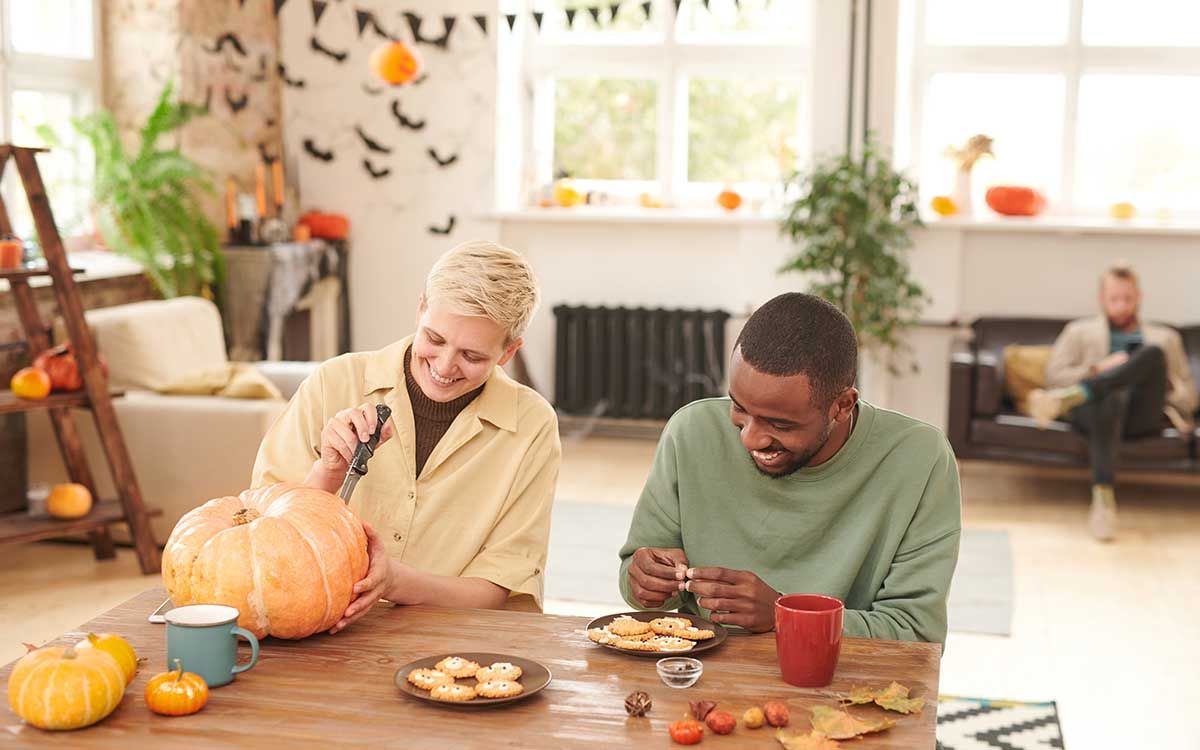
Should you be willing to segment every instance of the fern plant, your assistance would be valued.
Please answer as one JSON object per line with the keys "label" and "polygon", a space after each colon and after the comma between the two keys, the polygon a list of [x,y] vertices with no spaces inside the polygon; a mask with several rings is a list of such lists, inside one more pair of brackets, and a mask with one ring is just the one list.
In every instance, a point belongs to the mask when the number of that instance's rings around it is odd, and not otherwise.
{"label": "fern plant", "polygon": [[796,196],[786,204],[780,231],[800,246],[798,251],[780,271],[807,273],[811,292],[838,307],[852,321],[862,348],[886,351],[890,355],[902,348],[901,332],[916,323],[927,301],[924,291],[911,275],[906,255],[912,244],[909,230],[923,225],[919,217],[917,185],[896,171],[870,138],[858,156],[843,154],[818,160],[810,169],[798,171],[786,178],[785,194]]}
{"label": "fern plant", "polygon": [[[203,169],[175,148],[159,148],[159,139],[206,112],[203,107],[173,100],[173,84],[168,81],[140,133],[140,143],[135,153],[126,151],[112,113],[103,109],[70,121],[73,129],[90,143],[95,155],[93,206],[98,231],[109,248],[138,262],[163,298],[191,295],[218,298],[225,277],[224,259],[217,230],[208,219],[196,193],[214,189]],[[61,141],[49,125],[40,126],[38,134],[52,146],[61,146]]]}

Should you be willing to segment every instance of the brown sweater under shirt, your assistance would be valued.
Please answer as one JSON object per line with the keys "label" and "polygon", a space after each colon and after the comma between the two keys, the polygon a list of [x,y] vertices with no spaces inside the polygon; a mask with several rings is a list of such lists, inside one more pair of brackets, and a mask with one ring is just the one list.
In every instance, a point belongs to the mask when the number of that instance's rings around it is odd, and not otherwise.
{"label": "brown sweater under shirt", "polygon": [[482,386],[449,402],[438,402],[428,398],[413,377],[411,370],[411,346],[404,354],[404,370],[406,387],[412,407],[415,432],[415,463],[416,475],[420,476],[422,469],[434,449],[455,419],[483,390]]}

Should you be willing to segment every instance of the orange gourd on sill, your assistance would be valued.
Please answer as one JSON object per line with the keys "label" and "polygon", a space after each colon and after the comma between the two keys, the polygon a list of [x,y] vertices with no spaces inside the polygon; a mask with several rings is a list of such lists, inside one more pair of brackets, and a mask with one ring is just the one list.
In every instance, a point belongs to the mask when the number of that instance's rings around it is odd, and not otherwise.
{"label": "orange gourd on sill", "polygon": [[175,670],[157,675],[150,679],[146,687],[144,696],[147,707],[154,713],[167,716],[181,716],[193,714],[204,708],[208,701],[209,689],[205,681],[201,676],[183,670],[181,660],[174,659]]}
{"label": "orange gourd on sill", "polygon": [[1034,216],[1042,212],[1046,206],[1046,197],[1038,191],[1028,187],[1012,186],[997,186],[991,188],[986,192],[985,199],[989,207],[998,213],[1010,216]]}
{"label": "orange gourd on sill", "polygon": [[84,517],[91,511],[93,504],[93,498],[91,492],[84,485],[76,483],[63,483],[54,486],[47,497],[46,504],[47,513],[52,517],[64,520],[71,520]]}
{"label": "orange gourd on sill", "polygon": [[727,189],[720,192],[717,197],[717,201],[720,206],[726,210],[731,212],[737,210],[743,202],[742,197],[737,192]]}
{"label": "orange gourd on sill", "polygon": [[94,648],[107,653],[115,659],[122,670],[127,684],[131,683],[137,671],[138,659],[136,652],[130,643],[120,636],[110,633],[101,634],[89,633],[85,639],[76,644],[77,649],[85,649]]}
{"label": "orange gourd on sill", "polygon": [[51,730],[72,730],[92,725],[106,718],[120,703],[127,685],[120,665],[111,655],[97,648],[51,647],[35,649],[31,651],[18,661],[9,677],[8,686],[9,704],[14,713],[36,728]]}
{"label": "orange gourd on sill", "polygon": [[45,371],[35,367],[26,367],[15,373],[10,380],[10,388],[13,394],[19,398],[30,400],[43,400],[50,394],[52,386],[51,378]]}
{"label": "orange gourd on sill", "polygon": [[366,536],[360,521],[341,499],[329,493],[294,483],[284,483],[242,492],[239,496],[213,499],[183,516],[170,535],[162,555],[162,577],[175,606],[201,603],[224,604],[240,610],[239,625],[261,638],[268,636],[294,640],[328,630],[340,620],[352,598],[352,587],[365,575],[368,563]]}
{"label": "orange gourd on sill", "polygon": [[298,219],[298,224],[305,226],[309,229],[311,237],[324,239],[341,240],[348,237],[349,229],[349,220],[342,214],[323,213],[318,211],[308,211]]}

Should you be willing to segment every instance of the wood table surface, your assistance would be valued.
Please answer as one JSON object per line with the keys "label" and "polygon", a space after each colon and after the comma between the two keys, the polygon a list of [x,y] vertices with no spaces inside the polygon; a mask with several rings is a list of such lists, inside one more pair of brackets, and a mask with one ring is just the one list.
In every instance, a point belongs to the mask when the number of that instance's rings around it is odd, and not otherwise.
{"label": "wood table surface", "polygon": [[[170,718],[153,715],[142,698],[148,678],[165,670],[165,626],[147,623],[147,617],[165,599],[163,590],[153,588],[55,640],[56,646],[76,642],[88,632],[115,632],[129,639],[144,661],[117,711],[97,725],[73,732],[45,732],[21,723],[5,702],[0,727],[0,747],[139,748],[369,746],[415,748],[673,748],[666,726],[685,715],[689,701],[710,700],[739,717],[745,709],[772,699],[786,701],[791,710],[791,730],[809,730],[809,706],[836,703],[828,691],[845,692],[853,686],[885,686],[895,679],[930,700],[921,715],[892,715],[899,723],[888,731],[842,745],[860,750],[921,750],[934,747],[940,646],[931,644],[846,638],[833,684],[823,691],[789,687],[779,676],[773,635],[731,635],[721,647],[701,655],[705,673],[694,687],[682,690],[665,687],[657,676],[654,658],[630,657],[592,644],[582,633],[587,619],[506,611],[377,606],[367,616],[336,636],[320,635],[301,641],[265,640],[258,666],[211,692],[208,705],[196,715]],[[464,651],[488,651],[535,659],[550,668],[554,679],[543,692],[507,706],[476,710],[431,705],[402,694],[392,681],[397,668],[423,656]],[[706,730],[703,746],[711,748],[779,748],[769,727],[751,731],[740,725],[732,735],[716,736]],[[629,718],[623,708],[624,697],[637,689],[650,693],[654,706],[645,718]],[[868,718],[882,714],[881,708],[853,707],[851,712]],[[5,686],[12,666],[0,670]]]}

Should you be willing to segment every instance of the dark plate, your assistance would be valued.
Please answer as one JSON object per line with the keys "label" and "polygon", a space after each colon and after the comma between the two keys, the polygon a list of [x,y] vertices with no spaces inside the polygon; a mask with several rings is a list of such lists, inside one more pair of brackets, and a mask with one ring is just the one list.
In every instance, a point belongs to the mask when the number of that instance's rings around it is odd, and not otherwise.
{"label": "dark plate", "polygon": [[625,650],[609,644],[594,644],[626,655],[659,658],[678,656],[686,657],[716,648],[727,638],[728,631],[720,625],[691,614],[680,612],[650,611],[632,611],[607,615],[595,619],[588,623],[587,629],[602,628],[618,618],[626,615],[647,623],[661,617],[676,617],[689,620],[693,627],[713,631],[714,637],[705,641],[697,641],[695,646],[687,652],[658,652]]}
{"label": "dark plate", "polygon": [[[459,652],[431,656],[416,660],[402,667],[395,673],[394,680],[401,691],[417,699],[440,706],[456,708],[481,708],[513,703],[528,698],[544,689],[551,681],[552,677],[549,669],[541,663],[525,658],[502,654],[475,652]],[[452,656],[457,656],[486,666],[498,662],[508,662],[520,667],[523,673],[519,681],[525,689],[520,695],[502,698],[490,698],[478,697],[473,700],[461,702],[441,701],[433,699],[427,691],[417,688],[407,681],[407,675],[414,669],[432,669],[439,661]],[[476,681],[473,677],[458,679],[459,684],[474,686]]]}

